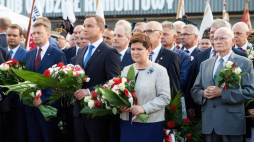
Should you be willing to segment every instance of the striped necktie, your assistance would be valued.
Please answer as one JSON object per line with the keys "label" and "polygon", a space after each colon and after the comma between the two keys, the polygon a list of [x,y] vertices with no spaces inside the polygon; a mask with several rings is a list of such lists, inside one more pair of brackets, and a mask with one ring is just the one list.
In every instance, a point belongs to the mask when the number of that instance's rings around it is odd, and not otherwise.
{"label": "striped necktie", "polygon": [[36,58],[34,64],[34,71],[36,71],[36,70],[39,65],[41,61],[41,53],[42,49],[40,47]]}

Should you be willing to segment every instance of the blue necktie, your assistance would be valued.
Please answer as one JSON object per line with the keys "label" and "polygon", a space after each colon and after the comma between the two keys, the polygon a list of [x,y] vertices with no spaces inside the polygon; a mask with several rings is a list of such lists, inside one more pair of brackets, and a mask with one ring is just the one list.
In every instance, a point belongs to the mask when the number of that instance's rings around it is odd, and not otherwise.
{"label": "blue necktie", "polygon": [[183,52],[189,53],[191,53],[187,50],[186,50]]}
{"label": "blue necktie", "polygon": [[89,49],[87,50],[89,50],[87,55],[84,61],[84,69],[86,65],[92,54],[92,49],[95,47],[93,45],[89,45]]}
{"label": "blue necktie", "polygon": [[12,59],[13,52],[11,49],[10,52],[10,53]]}
{"label": "blue necktie", "polygon": [[119,57],[121,63],[121,56],[122,56],[119,52]]}

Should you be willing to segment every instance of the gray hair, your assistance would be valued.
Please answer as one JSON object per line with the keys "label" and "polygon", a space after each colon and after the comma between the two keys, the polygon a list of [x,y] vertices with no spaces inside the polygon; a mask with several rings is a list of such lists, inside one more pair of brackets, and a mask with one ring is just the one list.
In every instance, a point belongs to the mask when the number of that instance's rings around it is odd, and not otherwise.
{"label": "gray hair", "polygon": [[146,25],[146,23],[144,22],[139,22],[135,24],[135,26],[144,25]]}
{"label": "gray hair", "polygon": [[181,25],[182,27],[187,25],[183,22],[181,21],[177,21],[173,23],[174,27],[176,25]]}
{"label": "gray hair", "polygon": [[226,27],[230,29],[231,29],[231,24],[227,21],[223,19],[217,19],[213,21],[211,25],[211,28],[217,27],[221,28],[219,27]]}
{"label": "gray hair", "polygon": [[132,29],[131,23],[127,21],[122,19],[122,20],[117,21],[116,25],[115,23],[115,28],[117,28],[117,26],[125,26],[131,29]]}
{"label": "gray hair", "polygon": [[169,28],[172,34],[177,34],[176,28],[175,27],[172,22],[168,21],[164,21],[163,23],[162,21],[162,27],[165,28]]}
{"label": "gray hair", "polygon": [[239,25],[241,26],[245,33],[249,31],[249,28],[247,24],[243,22],[237,22],[237,23],[233,25],[232,30],[234,26]]}
{"label": "gray hair", "polygon": [[146,24],[152,24],[154,26],[152,27],[157,27],[156,31],[157,30],[158,30],[162,31],[162,27],[161,23],[160,23],[156,21],[151,21]]}
{"label": "gray hair", "polygon": [[196,34],[194,35],[199,35],[199,31],[196,26],[189,24],[187,25],[186,25],[182,28],[184,29],[188,28],[192,31],[190,32]]}
{"label": "gray hair", "polygon": [[130,28],[126,25],[118,25],[115,29],[115,30],[119,28],[123,28],[125,32],[126,37],[129,37],[130,38],[132,34],[131,28]]}

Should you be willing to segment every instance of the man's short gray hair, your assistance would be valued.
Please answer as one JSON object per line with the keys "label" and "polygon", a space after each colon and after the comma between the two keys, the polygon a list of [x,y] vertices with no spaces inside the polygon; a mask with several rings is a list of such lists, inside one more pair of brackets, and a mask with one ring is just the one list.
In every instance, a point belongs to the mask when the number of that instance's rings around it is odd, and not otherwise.
{"label": "man's short gray hair", "polygon": [[231,29],[231,24],[227,21],[223,19],[217,19],[213,21],[211,25],[211,28],[218,27],[218,28],[222,27],[226,27],[230,29]]}
{"label": "man's short gray hair", "polygon": [[184,22],[180,21],[177,21],[173,23],[174,27],[176,25],[181,25],[182,27],[186,25]]}
{"label": "man's short gray hair", "polygon": [[163,23],[162,21],[162,27],[165,28],[169,28],[172,34],[177,34],[176,28],[175,27],[172,22],[168,21],[164,21]]}
{"label": "man's short gray hair", "polygon": [[115,30],[119,28],[123,28],[125,32],[126,37],[129,37],[130,38],[132,34],[131,28],[130,28],[126,25],[120,25],[116,27]]}
{"label": "man's short gray hair", "polygon": [[192,31],[190,32],[196,35],[199,35],[199,31],[196,26],[192,25],[193,24],[189,24],[185,26],[182,28],[184,29],[188,28]]}

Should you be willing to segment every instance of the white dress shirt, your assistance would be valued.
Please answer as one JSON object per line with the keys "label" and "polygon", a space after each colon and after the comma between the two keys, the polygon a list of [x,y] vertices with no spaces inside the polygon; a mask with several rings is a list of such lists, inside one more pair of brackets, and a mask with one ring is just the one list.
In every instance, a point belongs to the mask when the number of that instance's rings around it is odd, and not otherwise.
{"label": "white dress shirt", "polygon": [[193,51],[197,46],[197,45],[194,46],[188,49],[184,48],[184,51],[187,50],[189,51],[188,55],[191,55]]}
{"label": "white dress shirt", "polygon": [[[41,60],[42,60],[49,46],[49,42],[48,42],[40,48],[42,49],[41,53]],[[35,59],[37,56],[39,51],[39,47],[37,45],[37,53]]]}
{"label": "white dress shirt", "polygon": [[242,48],[243,50],[247,50],[248,44],[248,40],[242,47],[238,47],[235,43],[235,48]]}
{"label": "white dress shirt", "polygon": [[225,56],[224,57],[220,57],[218,54],[218,56],[215,63],[213,71],[213,79],[215,74],[215,73],[220,63],[219,59],[220,61],[220,58],[223,58],[224,62],[223,60],[223,65],[224,67],[229,58],[232,53],[232,49],[230,52],[231,53],[229,53]]}
{"label": "white dress shirt", "polygon": [[159,44],[156,48],[152,50],[154,53],[152,56],[152,62],[156,62],[155,61],[157,58],[161,49],[161,46],[163,45]]}
{"label": "white dress shirt", "polygon": [[[97,48],[103,41],[102,37],[101,39],[98,40],[92,44],[94,47],[92,50],[92,52],[91,57],[92,55]],[[89,45],[88,48],[84,56],[83,60],[85,60],[87,55],[89,51]]]}
{"label": "white dress shirt", "polygon": [[122,61],[123,57],[125,54],[128,48],[128,46],[118,54],[121,54],[120,60]]}
{"label": "white dress shirt", "polygon": [[12,50],[13,51],[11,59],[12,57],[12,60],[15,55],[20,45],[18,45],[18,46],[13,49],[11,49],[9,47],[8,45],[8,50],[10,53],[10,50]]}

